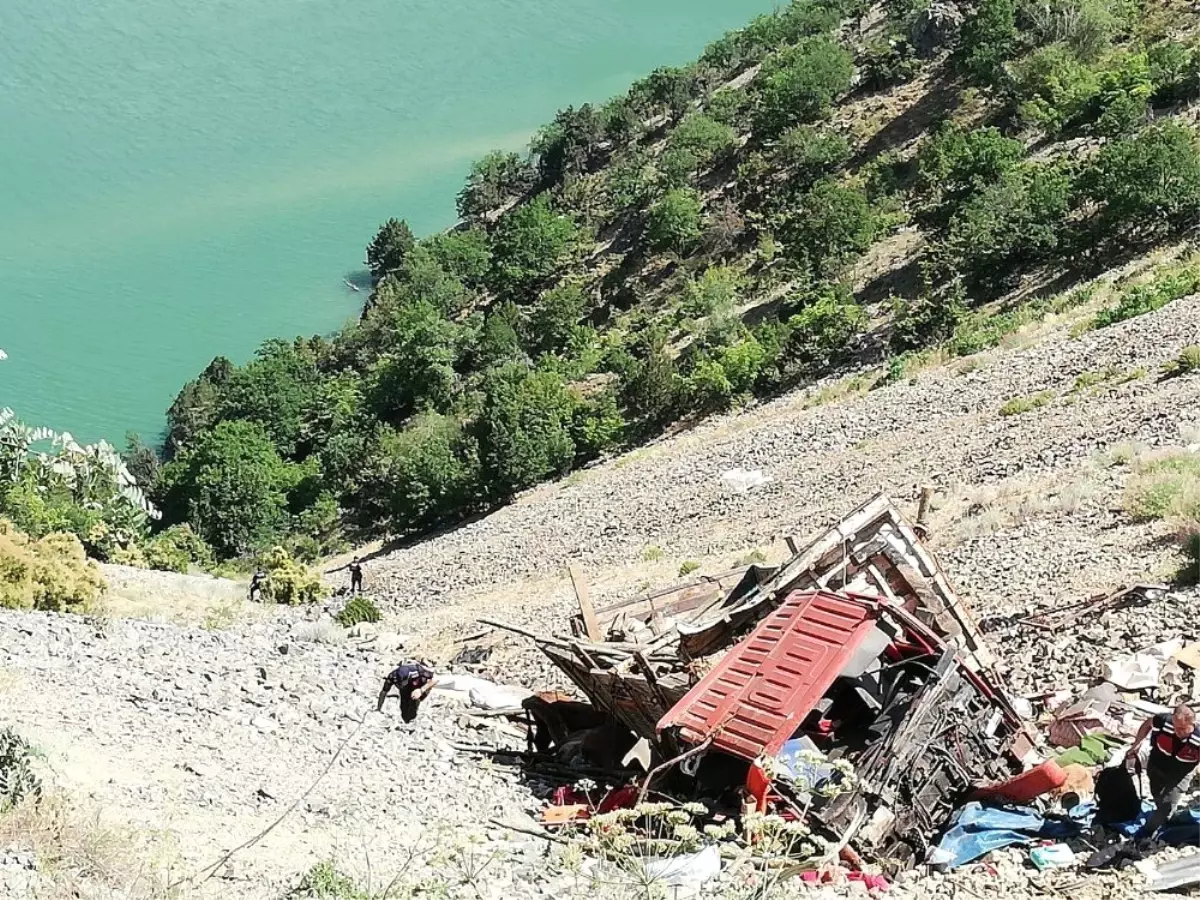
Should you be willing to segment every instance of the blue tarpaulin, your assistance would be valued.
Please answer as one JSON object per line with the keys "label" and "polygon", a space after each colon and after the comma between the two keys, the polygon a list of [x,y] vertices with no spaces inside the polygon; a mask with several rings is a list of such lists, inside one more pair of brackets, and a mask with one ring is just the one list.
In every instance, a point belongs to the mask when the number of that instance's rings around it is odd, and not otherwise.
{"label": "blue tarpaulin", "polygon": [[[952,869],[973,861],[994,850],[1044,839],[1058,840],[1079,835],[1092,824],[1096,811],[1094,803],[1083,803],[1073,808],[1067,816],[1048,817],[1031,807],[993,807],[972,801],[960,809],[929,861]],[[1200,816],[1183,820],[1182,814],[1175,816],[1159,838],[1169,843],[1200,843]],[[1135,821],[1105,826],[1128,837],[1136,836],[1155,807],[1144,801],[1141,814]],[[1192,832],[1187,841],[1170,839],[1183,836],[1183,831],[1189,828]],[[1184,811],[1188,816],[1196,816],[1195,811]]]}
{"label": "blue tarpaulin", "polygon": [[1175,814],[1158,834],[1158,839],[1173,846],[1200,846],[1200,809],[1190,808]]}

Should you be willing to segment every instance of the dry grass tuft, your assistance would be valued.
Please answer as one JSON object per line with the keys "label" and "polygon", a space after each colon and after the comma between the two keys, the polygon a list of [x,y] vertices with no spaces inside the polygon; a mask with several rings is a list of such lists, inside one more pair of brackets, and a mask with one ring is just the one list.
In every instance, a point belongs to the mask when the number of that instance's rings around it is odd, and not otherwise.
{"label": "dry grass tuft", "polygon": [[128,900],[181,900],[180,895],[170,885],[177,856],[172,842],[161,840],[158,847],[151,846],[133,828],[105,824],[99,811],[87,812],[61,794],[52,793],[43,797],[40,802],[26,801],[0,816],[0,845],[17,847],[34,855],[38,863],[36,896],[43,900],[100,897]]}
{"label": "dry grass tuft", "polygon": [[1134,471],[1126,485],[1125,508],[1131,517],[1139,521],[1169,520],[1176,521],[1200,521],[1200,454],[1184,451],[1168,451],[1146,455],[1134,461]]}
{"label": "dry grass tuft", "polygon": [[329,619],[321,619],[314,621],[299,622],[292,630],[292,637],[299,642],[317,643],[337,646],[344,643],[347,638],[347,630],[335,622]]}

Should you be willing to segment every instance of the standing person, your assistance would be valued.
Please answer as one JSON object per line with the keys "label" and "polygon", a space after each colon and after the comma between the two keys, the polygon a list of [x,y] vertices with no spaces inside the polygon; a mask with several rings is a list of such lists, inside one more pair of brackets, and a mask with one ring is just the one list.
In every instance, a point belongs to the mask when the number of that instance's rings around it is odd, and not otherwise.
{"label": "standing person", "polygon": [[396,688],[400,696],[402,718],[406,723],[415,720],[421,702],[429,693],[437,682],[434,672],[419,661],[400,665],[387,675],[378,698],[377,711],[381,711],[385,700],[392,689]]}
{"label": "standing person", "polygon": [[326,574],[332,574],[349,569],[351,577],[351,593],[356,594],[361,593],[363,588],[363,581],[362,566],[360,557],[354,556],[352,561],[344,566],[327,571]]}
{"label": "standing person", "polygon": [[261,600],[263,583],[266,574],[259,570],[253,574],[249,587],[249,598],[251,602],[257,602]]}
{"label": "standing person", "polygon": [[1196,713],[1186,704],[1180,703],[1170,716],[1163,714],[1157,715],[1144,722],[1126,756],[1129,761],[1135,759],[1142,743],[1149,737],[1151,741],[1146,769],[1155,810],[1142,830],[1141,836],[1152,837],[1167,822],[1188,786],[1200,760],[1200,734],[1196,727]]}

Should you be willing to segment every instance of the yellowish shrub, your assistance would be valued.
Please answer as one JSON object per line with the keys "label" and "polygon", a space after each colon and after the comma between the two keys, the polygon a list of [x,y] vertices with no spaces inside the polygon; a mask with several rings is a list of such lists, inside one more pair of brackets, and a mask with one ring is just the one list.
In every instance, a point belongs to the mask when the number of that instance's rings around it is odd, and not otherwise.
{"label": "yellowish shrub", "polygon": [[61,611],[94,601],[105,589],[106,585],[96,565],[88,560],[82,545],[76,536],[63,533],[53,533],[35,541],[18,530],[8,520],[0,519],[0,605],[7,608]]}

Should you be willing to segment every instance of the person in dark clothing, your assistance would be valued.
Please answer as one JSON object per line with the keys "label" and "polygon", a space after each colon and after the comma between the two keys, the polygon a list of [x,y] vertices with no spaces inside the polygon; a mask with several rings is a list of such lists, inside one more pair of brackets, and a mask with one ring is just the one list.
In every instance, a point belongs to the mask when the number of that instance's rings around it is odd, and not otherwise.
{"label": "person in dark clothing", "polygon": [[257,602],[261,600],[263,584],[266,575],[261,571],[256,571],[252,577],[249,587],[249,598],[251,602]]}
{"label": "person in dark clothing", "polygon": [[436,677],[433,671],[419,662],[402,664],[388,674],[378,697],[377,711],[381,711],[385,700],[394,687],[400,695],[402,720],[407,723],[415,719],[421,703],[436,684]]}
{"label": "person in dark clothing", "polygon": [[351,576],[351,594],[361,593],[363,588],[363,577],[361,559],[356,555],[349,564],[327,571],[326,574],[331,574],[348,569]]}
{"label": "person in dark clothing", "polygon": [[1180,703],[1171,715],[1156,715],[1142,724],[1132,745],[1127,754],[1127,759],[1135,760],[1142,744],[1150,737],[1150,749],[1146,769],[1155,810],[1140,834],[1151,838],[1168,820],[1182,796],[1188,788],[1200,760],[1200,733],[1196,727],[1196,714],[1188,705]]}

